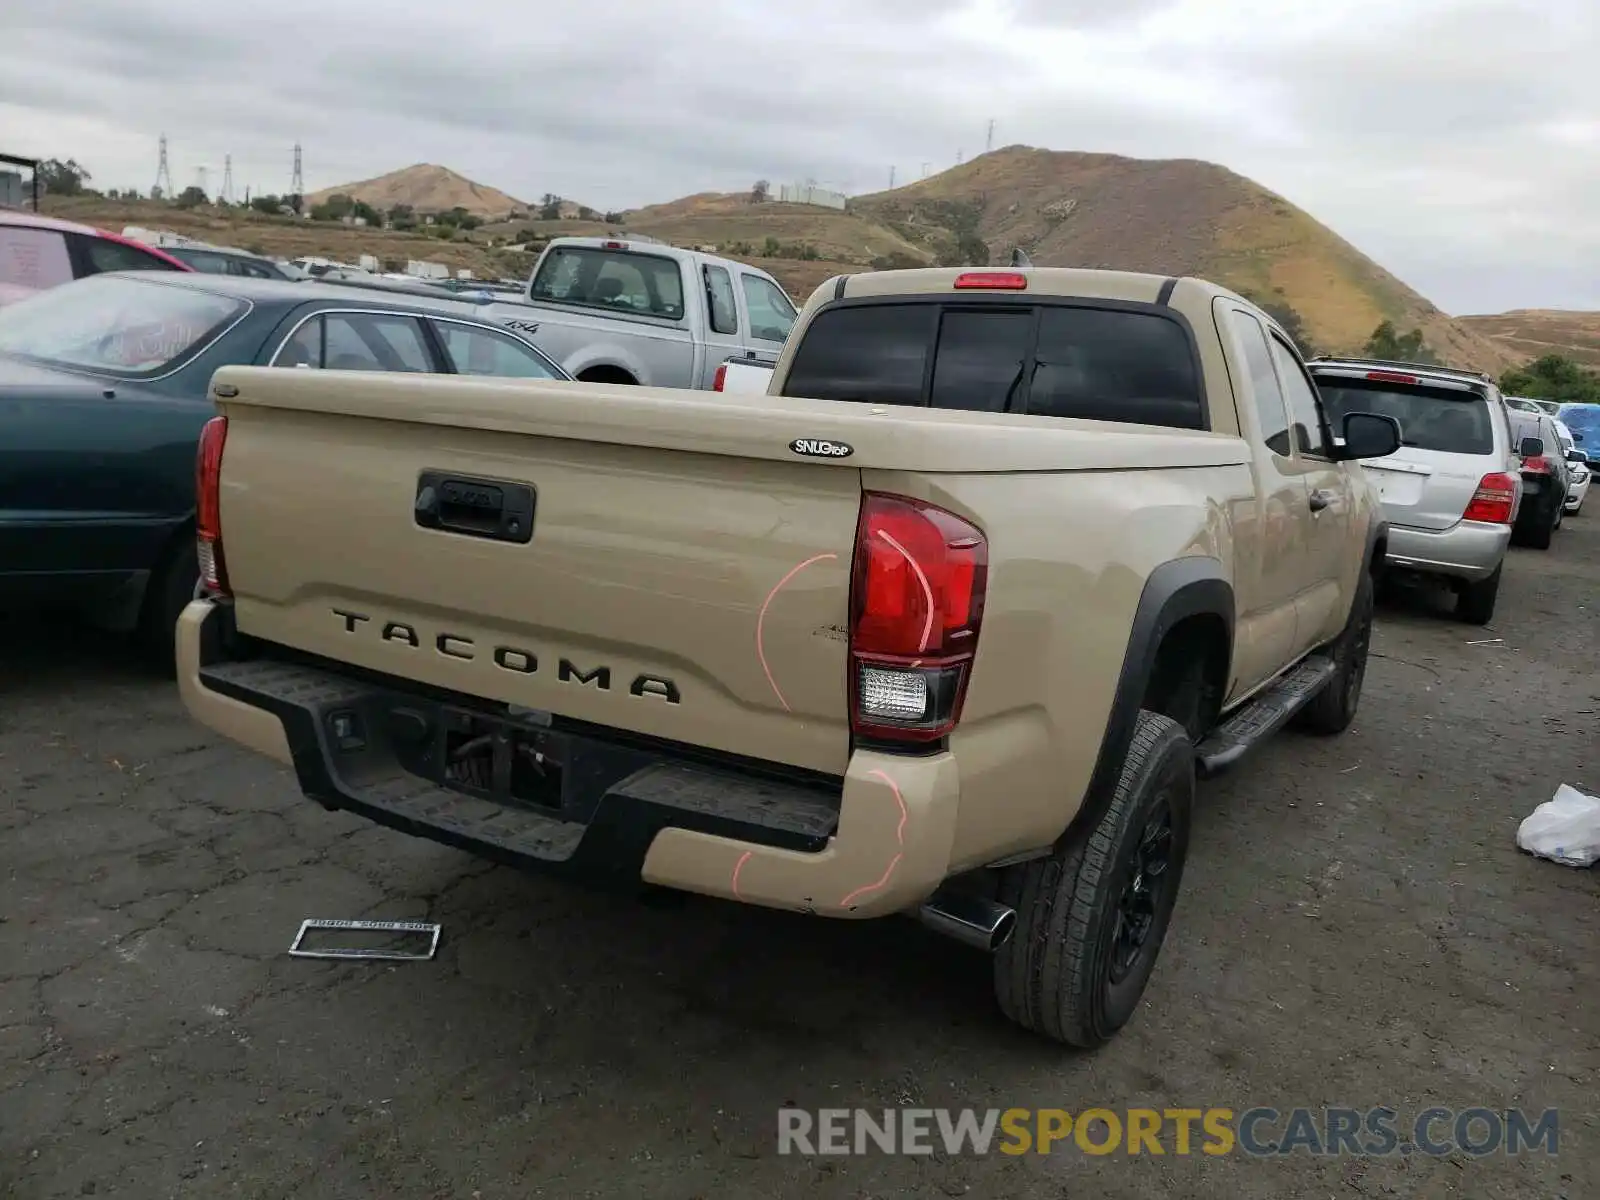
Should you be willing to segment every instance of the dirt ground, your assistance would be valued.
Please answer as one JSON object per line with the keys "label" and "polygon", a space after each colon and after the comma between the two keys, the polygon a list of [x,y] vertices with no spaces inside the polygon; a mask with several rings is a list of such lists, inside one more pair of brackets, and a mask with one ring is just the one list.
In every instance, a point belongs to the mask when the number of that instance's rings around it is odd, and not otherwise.
{"label": "dirt ground", "polygon": [[[0,652],[0,1195],[28,1200],[110,1194],[132,1197],[640,1198],[1139,1197],[1244,1200],[1341,1195],[1569,1199],[1600,1195],[1600,874],[1536,861],[1514,849],[1516,823],[1563,782],[1600,789],[1600,511],[1568,522],[1550,552],[1514,551],[1497,619],[1487,631],[1458,626],[1415,597],[1383,608],[1358,724],[1331,742],[1286,735],[1205,791],[1177,918],[1142,1011],[1117,1041],[1092,1056],[1066,1052],[1009,1028],[993,1009],[985,960],[904,920],[842,925],[698,900],[650,906],[521,875],[309,805],[284,771],[212,739],[187,721],[172,687],[143,676],[112,642],[10,622]],[[1394,1106],[1405,1121],[1430,1104],[1561,1109],[1559,1156],[1345,1159],[1088,1155],[813,1159],[776,1155],[778,1106],[1193,1107]],[[433,963],[314,963],[284,954],[304,916],[436,918],[445,934]]]}

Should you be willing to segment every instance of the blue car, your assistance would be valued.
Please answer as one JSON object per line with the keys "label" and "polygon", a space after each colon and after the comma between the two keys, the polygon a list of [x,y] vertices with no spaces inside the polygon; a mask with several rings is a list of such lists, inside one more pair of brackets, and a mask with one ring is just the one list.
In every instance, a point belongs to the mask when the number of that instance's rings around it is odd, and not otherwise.
{"label": "blue car", "polygon": [[1600,404],[1584,403],[1567,403],[1561,405],[1555,416],[1573,433],[1578,448],[1584,451],[1590,467],[1600,467]]}
{"label": "blue car", "polygon": [[160,662],[170,663],[175,622],[197,583],[194,530],[196,449],[201,428],[215,413],[207,389],[214,371],[225,364],[390,372],[431,372],[567,380],[566,372],[525,339],[483,315],[477,306],[431,289],[270,280],[204,273],[139,271],[99,274],[45,290],[0,309],[0,612],[43,607],[71,611],[107,629],[137,633]]}

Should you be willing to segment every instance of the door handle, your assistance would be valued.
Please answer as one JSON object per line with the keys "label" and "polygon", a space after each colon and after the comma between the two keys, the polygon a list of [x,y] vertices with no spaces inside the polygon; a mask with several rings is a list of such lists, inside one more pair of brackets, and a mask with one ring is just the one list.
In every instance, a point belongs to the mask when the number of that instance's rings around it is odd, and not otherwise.
{"label": "door handle", "polygon": [[1319,512],[1333,505],[1338,497],[1332,489],[1318,489],[1312,491],[1309,496],[1309,506],[1312,512]]}
{"label": "door handle", "polygon": [[531,540],[535,501],[534,489],[527,485],[426,471],[420,474],[414,505],[415,523],[424,528],[496,540],[525,544]]}

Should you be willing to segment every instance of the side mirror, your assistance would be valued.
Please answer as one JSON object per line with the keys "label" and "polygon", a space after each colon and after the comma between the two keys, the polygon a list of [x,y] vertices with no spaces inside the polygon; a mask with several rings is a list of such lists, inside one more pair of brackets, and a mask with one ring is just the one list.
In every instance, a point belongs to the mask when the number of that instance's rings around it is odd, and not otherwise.
{"label": "side mirror", "polygon": [[1401,426],[1395,418],[1376,414],[1356,412],[1344,416],[1342,445],[1336,445],[1336,457],[1341,460],[1355,460],[1384,457],[1394,453],[1401,445]]}
{"label": "side mirror", "polygon": [[1573,432],[1572,436],[1575,444],[1584,442],[1584,435],[1581,433]]}
{"label": "side mirror", "polygon": [[1534,437],[1525,437],[1520,440],[1518,447],[1518,455],[1523,458],[1540,457],[1544,452],[1544,444],[1542,439]]}
{"label": "side mirror", "polygon": [[1584,451],[1574,448],[1567,452],[1566,457],[1569,462],[1586,463],[1587,457]]}

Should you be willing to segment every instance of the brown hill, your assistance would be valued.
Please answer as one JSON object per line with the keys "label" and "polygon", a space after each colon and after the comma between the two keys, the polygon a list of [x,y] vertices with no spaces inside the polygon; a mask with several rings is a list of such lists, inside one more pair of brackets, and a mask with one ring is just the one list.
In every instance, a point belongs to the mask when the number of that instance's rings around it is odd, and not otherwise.
{"label": "brown hill", "polygon": [[1524,356],[1451,318],[1306,213],[1252,181],[1214,164],[1190,160],[1153,161],[1011,146],[896,190],[853,199],[852,213],[887,226],[935,256],[951,252],[963,230],[985,241],[994,262],[1020,245],[1037,265],[1072,265],[1206,276],[1262,302],[1286,303],[1300,315],[1307,334],[1319,349],[1356,352],[1381,320],[1392,320],[1402,331],[1417,327],[1448,362],[1499,372]]}
{"label": "brown hill", "polygon": [[315,205],[336,194],[345,194],[385,212],[397,205],[408,205],[416,212],[440,212],[459,207],[472,214],[489,220],[500,219],[515,211],[526,211],[530,205],[501,191],[478,183],[444,167],[432,164],[416,164],[375,178],[323,189],[307,197],[308,204]]}
{"label": "brown hill", "polygon": [[1525,309],[1494,315],[1463,316],[1458,320],[1468,328],[1492,340],[1520,359],[1531,359],[1551,354],[1559,354],[1591,368],[1600,369],[1600,312]]}

